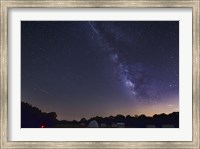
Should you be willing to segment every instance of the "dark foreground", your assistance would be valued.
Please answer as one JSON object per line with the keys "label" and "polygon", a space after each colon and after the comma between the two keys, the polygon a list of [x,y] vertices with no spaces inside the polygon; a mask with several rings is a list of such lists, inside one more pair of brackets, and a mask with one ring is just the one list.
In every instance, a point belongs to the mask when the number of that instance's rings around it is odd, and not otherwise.
{"label": "dark foreground", "polygon": [[179,128],[179,112],[175,112],[168,114],[164,114],[164,113],[157,115],[156,113],[153,117],[148,117],[144,115],[136,116],[138,115],[132,116],[129,115],[125,116],[121,115],[105,117],[104,118],[98,116],[91,118],[87,120],[83,117],[80,121],[72,120],[74,121],[61,120],[57,120],[57,114],[54,112],[47,113],[42,111],[36,107],[34,107],[27,103],[22,102],[21,105],[21,128]]}

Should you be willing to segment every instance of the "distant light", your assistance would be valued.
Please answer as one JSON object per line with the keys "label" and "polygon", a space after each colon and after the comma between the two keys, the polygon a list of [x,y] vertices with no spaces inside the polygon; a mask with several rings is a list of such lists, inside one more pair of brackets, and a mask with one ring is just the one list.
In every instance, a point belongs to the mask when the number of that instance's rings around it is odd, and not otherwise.
{"label": "distant light", "polygon": [[45,128],[45,126],[43,125],[41,125],[41,128]]}

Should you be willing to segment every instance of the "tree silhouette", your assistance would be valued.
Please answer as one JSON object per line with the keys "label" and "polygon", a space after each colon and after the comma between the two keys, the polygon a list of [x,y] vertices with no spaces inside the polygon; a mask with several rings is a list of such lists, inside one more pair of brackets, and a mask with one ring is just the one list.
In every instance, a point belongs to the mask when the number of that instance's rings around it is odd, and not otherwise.
{"label": "tree silhouette", "polygon": [[57,122],[57,118],[56,120],[57,114],[54,112],[47,113],[43,112],[36,107],[34,107],[31,105],[27,103],[23,102],[21,102],[21,127],[24,128],[31,128],[48,127],[54,127]]}
{"label": "tree silhouette", "polygon": [[117,125],[123,126],[127,128],[145,128],[150,126],[152,127],[161,128],[166,126],[167,127],[173,127],[178,128],[179,126],[179,112],[175,112],[168,114],[168,115],[164,113],[160,114],[156,114],[152,117],[148,117],[143,114],[138,116],[138,115],[133,116],[129,115],[125,116],[119,114],[115,116],[104,117],[104,118],[99,116],[93,117],[87,120],[86,118],[81,118],[80,121],[72,120],[74,121],[60,120],[60,121],[56,119],[58,115],[54,112],[47,113],[42,111],[36,107],[34,107],[28,103],[22,102],[21,105],[21,127],[24,128],[46,128],[44,127],[51,128],[84,128],[88,127],[89,123],[92,121],[96,121],[100,127],[108,128],[117,127]]}

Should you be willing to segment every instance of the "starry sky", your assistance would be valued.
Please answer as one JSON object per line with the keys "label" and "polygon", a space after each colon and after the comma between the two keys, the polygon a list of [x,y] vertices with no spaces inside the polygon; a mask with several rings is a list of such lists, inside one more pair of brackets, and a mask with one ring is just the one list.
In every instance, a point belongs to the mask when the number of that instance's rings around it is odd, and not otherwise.
{"label": "starry sky", "polygon": [[96,116],[107,116],[120,114],[125,115],[137,115],[144,114],[149,116],[162,113],[170,113],[179,110],[179,21],[21,21],[21,100],[39,108],[43,111],[48,112],[56,112],[59,120],[79,120],[84,117],[89,118]]}

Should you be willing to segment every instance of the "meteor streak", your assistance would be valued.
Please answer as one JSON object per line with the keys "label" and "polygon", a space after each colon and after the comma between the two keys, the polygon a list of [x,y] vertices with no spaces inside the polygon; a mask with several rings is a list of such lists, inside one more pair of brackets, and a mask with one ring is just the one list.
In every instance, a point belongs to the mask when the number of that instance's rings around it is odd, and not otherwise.
{"label": "meteor streak", "polygon": [[93,31],[97,34],[98,34],[98,32],[90,21],[88,21],[88,23],[91,27]]}

